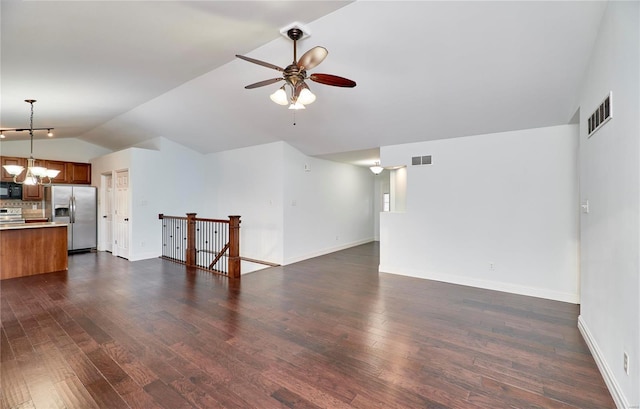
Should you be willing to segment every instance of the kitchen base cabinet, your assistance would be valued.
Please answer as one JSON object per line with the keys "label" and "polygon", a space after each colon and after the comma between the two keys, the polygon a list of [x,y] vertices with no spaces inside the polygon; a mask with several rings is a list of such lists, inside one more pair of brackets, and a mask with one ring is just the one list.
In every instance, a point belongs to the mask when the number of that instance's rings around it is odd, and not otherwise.
{"label": "kitchen base cabinet", "polygon": [[28,224],[0,226],[0,279],[6,279],[68,270],[67,236],[67,225],[58,223],[30,223]]}

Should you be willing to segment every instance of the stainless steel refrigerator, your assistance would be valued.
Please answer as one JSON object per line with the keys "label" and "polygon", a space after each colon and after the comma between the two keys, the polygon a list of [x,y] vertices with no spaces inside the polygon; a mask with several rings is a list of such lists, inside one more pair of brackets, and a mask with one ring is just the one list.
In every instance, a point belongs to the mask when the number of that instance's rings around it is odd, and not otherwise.
{"label": "stainless steel refrigerator", "polygon": [[55,185],[45,188],[45,213],[50,221],[59,222],[68,224],[68,250],[71,251],[95,249],[97,245],[97,188],[92,186],[68,185]]}

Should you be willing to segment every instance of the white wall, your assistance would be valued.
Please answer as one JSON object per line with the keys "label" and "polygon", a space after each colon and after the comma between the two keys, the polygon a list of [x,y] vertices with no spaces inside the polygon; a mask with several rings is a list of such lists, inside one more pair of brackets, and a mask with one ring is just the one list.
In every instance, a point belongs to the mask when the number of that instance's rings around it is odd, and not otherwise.
{"label": "white wall", "polygon": [[[161,137],[144,146],[151,149],[131,148],[97,158],[92,161],[93,179],[100,188],[100,174],[129,168],[131,221],[130,226],[130,260],[157,257],[161,252],[159,213],[181,216],[188,212],[196,212],[200,217],[225,219],[230,215],[241,215],[241,256],[282,264],[285,264],[374,240],[373,225],[374,176],[368,169],[305,156],[284,142],[280,142],[203,155]],[[242,271],[246,273],[266,267],[258,264],[243,262]],[[305,164],[312,170],[305,172]]]}
{"label": "white wall", "polygon": [[[92,160],[92,179],[99,188],[99,207],[101,211],[103,190],[101,184],[101,174],[125,169],[129,170],[130,217],[129,230],[129,261],[159,257],[162,252],[161,223],[157,215],[161,213],[176,216],[183,216],[188,212],[196,212],[202,217],[212,217],[206,211],[208,207],[204,204],[205,188],[211,179],[204,171],[205,156],[164,138],[157,138],[154,146],[158,150],[135,148],[131,148],[109,154]],[[99,233],[98,237],[104,236]]]}
{"label": "white wall", "polygon": [[[608,2],[580,96],[580,175],[581,201],[589,200],[590,212],[581,216],[581,309],[579,325],[619,408],[638,408],[640,404],[640,199],[640,62],[640,7],[638,2]],[[613,119],[587,139],[587,118],[611,90]],[[626,350],[630,358],[630,375],[625,374],[623,367],[623,354]]]}
{"label": "white wall", "polygon": [[[205,202],[213,205],[214,213],[204,217],[226,218],[230,215],[241,215],[240,252],[241,256],[282,264],[283,256],[283,173],[284,165],[283,142],[268,144],[226,151],[207,155],[207,163],[206,172],[210,178],[209,188]],[[252,263],[243,263],[241,267],[244,274],[266,266]]]}
{"label": "white wall", "polygon": [[[578,234],[577,125],[554,127],[382,147],[381,156],[383,166],[407,165],[407,186],[406,213],[381,213],[380,271],[395,273],[576,303],[579,299],[578,280]],[[411,166],[411,156],[433,155],[433,165]]]}
{"label": "white wall", "polygon": [[374,210],[374,237],[375,241],[380,241],[380,214],[383,210],[383,193],[390,193],[390,175],[389,170],[384,169],[380,174],[374,176],[374,204],[373,202]]}
{"label": "white wall", "polygon": [[[55,138],[43,140],[38,139],[34,140],[33,152],[34,158],[75,162],[88,162],[94,158],[108,154],[113,151],[76,138],[61,138],[57,139]],[[26,139],[13,141],[0,140],[0,152],[4,156],[29,157],[30,147],[30,139]]]}
{"label": "white wall", "polygon": [[162,137],[154,139],[160,154],[160,161],[158,169],[153,170],[153,178],[159,183],[158,190],[162,193],[163,199],[161,209],[163,214],[178,216],[184,216],[188,213],[193,212],[204,218],[217,216],[216,210],[205,198],[209,186],[216,183],[217,174],[208,174],[206,164],[207,160],[206,156],[168,139]]}
{"label": "white wall", "polygon": [[[208,172],[216,179],[215,186],[210,187],[206,201],[214,203],[220,217],[235,214],[241,215],[241,256],[282,264],[286,264],[373,240],[373,174],[367,169],[309,157],[304,155],[284,142],[273,143],[227,151],[208,155]],[[265,267],[244,262],[242,268],[243,274]],[[305,164],[311,170],[305,172]]]}
{"label": "white wall", "polygon": [[402,212],[406,211],[407,183],[407,167],[402,167],[390,171],[390,191],[391,195],[390,200],[390,211],[395,212]]}
{"label": "white wall", "polygon": [[374,240],[374,174],[367,168],[339,163],[306,156],[289,145],[284,144],[284,265],[335,251]]}

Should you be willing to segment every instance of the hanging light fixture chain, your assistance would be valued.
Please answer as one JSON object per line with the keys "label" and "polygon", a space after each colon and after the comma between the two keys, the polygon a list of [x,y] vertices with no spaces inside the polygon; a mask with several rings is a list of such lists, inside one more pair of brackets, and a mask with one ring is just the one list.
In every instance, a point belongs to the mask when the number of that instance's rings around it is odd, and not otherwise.
{"label": "hanging light fixture chain", "polygon": [[30,112],[30,131],[29,129],[30,137],[30,157],[33,158],[33,124],[34,108],[33,103],[37,101],[35,100],[24,100],[29,103],[31,107]]}
{"label": "hanging light fixture chain", "polygon": [[[30,156],[27,160],[27,169],[23,180],[19,182],[17,178],[24,170],[24,166],[20,165],[3,165],[4,170],[13,177],[14,183],[29,185],[45,185],[50,186],[52,183],[54,178],[59,174],[60,170],[48,169],[42,166],[35,166],[35,160],[33,157],[33,141],[34,137],[33,133],[34,129],[33,125],[34,109],[33,105],[36,100],[28,99],[24,101],[30,104],[30,126],[28,130],[30,137]],[[23,131],[26,129],[19,129],[15,128],[10,130],[19,131]],[[50,132],[51,128],[44,128]]]}

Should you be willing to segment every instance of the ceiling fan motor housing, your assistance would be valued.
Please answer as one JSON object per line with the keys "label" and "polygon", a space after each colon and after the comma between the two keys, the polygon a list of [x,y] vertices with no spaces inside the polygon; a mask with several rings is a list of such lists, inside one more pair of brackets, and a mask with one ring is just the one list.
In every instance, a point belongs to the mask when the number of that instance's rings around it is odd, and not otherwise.
{"label": "ceiling fan motor housing", "polygon": [[301,69],[295,64],[291,64],[285,68],[283,74],[285,81],[295,87],[296,84],[302,82],[306,77],[306,71]]}

